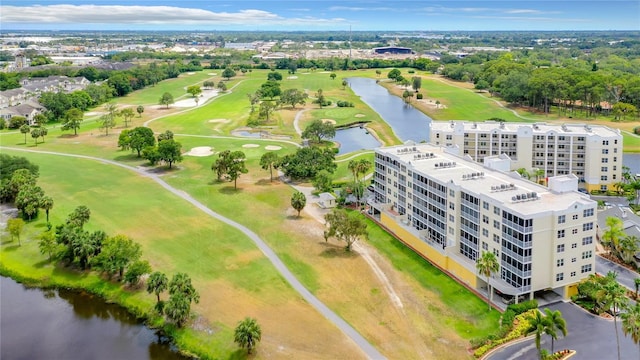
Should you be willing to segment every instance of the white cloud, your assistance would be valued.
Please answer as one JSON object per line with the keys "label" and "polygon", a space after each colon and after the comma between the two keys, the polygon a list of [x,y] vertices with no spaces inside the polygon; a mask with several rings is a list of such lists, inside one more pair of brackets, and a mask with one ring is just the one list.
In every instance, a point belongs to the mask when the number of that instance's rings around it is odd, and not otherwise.
{"label": "white cloud", "polygon": [[381,7],[360,7],[338,6],[332,6],[328,8],[331,11],[397,11],[402,10],[397,8]]}
{"label": "white cloud", "polygon": [[292,25],[297,24],[316,25],[336,23],[342,23],[346,20],[339,18],[333,18],[327,19],[311,17],[297,18],[285,18],[271,12],[261,10],[247,9],[234,12],[214,12],[200,9],[165,6],[76,5],[51,5],[45,6],[36,5],[32,6],[0,6],[0,22],[6,24],[26,23],[37,24],[45,23],[56,24],[161,24],[186,24],[209,25],[234,24],[247,25],[272,24]]}

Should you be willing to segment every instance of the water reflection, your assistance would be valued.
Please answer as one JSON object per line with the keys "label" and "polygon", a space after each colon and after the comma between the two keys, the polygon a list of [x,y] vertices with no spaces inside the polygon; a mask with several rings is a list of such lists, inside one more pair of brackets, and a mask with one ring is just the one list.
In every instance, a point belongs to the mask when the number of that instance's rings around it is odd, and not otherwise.
{"label": "water reflection", "polygon": [[44,290],[27,288],[8,278],[0,277],[0,343],[0,358],[4,360],[41,359],[94,359],[98,360],[125,359],[151,359],[155,360],[186,359],[172,350],[166,339],[160,338],[151,330],[138,323],[124,308],[111,304],[107,304],[95,296],[63,290]]}
{"label": "water reflection", "polygon": [[333,141],[337,142],[340,145],[338,154],[343,154],[355,151],[366,149],[366,150],[375,148],[381,146],[381,143],[364,128],[356,127],[341,129],[337,130]]}
{"label": "water reflection", "polygon": [[405,104],[402,99],[389,93],[388,90],[376,83],[375,79],[363,78],[349,78],[348,81],[351,88],[363,101],[379,114],[384,121],[388,123],[398,137],[403,141],[412,140],[416,142],[429,141],[429,125],[432,119],[423,113],[409,105]]}

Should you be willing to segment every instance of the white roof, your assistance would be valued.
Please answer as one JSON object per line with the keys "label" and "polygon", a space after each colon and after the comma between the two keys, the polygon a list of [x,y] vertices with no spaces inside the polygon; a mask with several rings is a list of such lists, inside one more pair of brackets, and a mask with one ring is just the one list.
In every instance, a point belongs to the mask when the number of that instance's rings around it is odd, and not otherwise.
{"label": "white roof", "polygon": [[600,125],[580,124],[573,123],[561,124],[548,124],[543,122],[533,123],[506,122],[490,121],[479,122],[468,121],[431,121],[431,130],[448,131],[453,131],[452,123],[458,126],[463,125],[465,131],[489,132],[493,130],[498,130],[502,133],[516,133],[520,127],[527,127],[532,129],[533,135],[542,135],[547,133],[553,131],[559,134],[578,135],[598,135],[603,137],[614,136],[621,136],[619,130]]}
{"label": "white roof", "polygon": [[[486,200],[495,200],[491,203],[501,203],[502,208],[508,208],[523,215],[529,215],[551,211],[562,211],[577,203],[582,207],[596,205],[587,195],[574,191],[556,193],[545,187],[521,178],[515,173],[507,173],[489,169],[478,163],[445,152],[444,148],[426,144],[417,144],[415,145],[404,145],[377,149],[381,153],[386,154],[404,163],[407,167],[428,177],[432,177],[445,184],[452,183],[460,186],[463,190]],[[524,199],[517,200],[517,196],[524,197]],[[535,198],[531,195],[535,193]]]}

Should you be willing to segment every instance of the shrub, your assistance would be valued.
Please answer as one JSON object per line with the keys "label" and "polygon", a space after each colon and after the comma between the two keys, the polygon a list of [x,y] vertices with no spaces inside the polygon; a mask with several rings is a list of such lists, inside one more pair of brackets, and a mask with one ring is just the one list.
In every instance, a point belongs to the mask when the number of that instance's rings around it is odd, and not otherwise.
{"label": "shrub", "polygon": [[336,103],[338,107],[354,107],[354,104],[351,102],[340,100],[339,99]]}
{"label": "shrub", "polygon": [[417,93],[416,96],[416,98],[420,100],[421,99],[423,99],[423,94],[421,93]]}
{"label": "shrub", "polygon": [[415,72],[415,70],[411,69],[409,69],[408,72],[410,74],[414,74]]}
{"label": "shrub", "polygon": [[516,304],[511,304],[507,306],[507,310],[510,310],[514,312],[514,315],[518,315],[528,311],[532,309],[536,309],[538,308],[538,304],[536,300],[529,300]]}
{"label": "shrub", "polygon": [[637,126],[639,127],[635,127],[633,130],[633,133],[637,135],[640,135],[640,126]]}
{"label": "shrub", "polygon": [[529,327],[529,322],[526,318],[534,311],[539,311],[535,308],[527,311],[515,317],[514,323],[518,324],[505,336],[499,339],[490,342],[480,347],[474,351],[474,357],[480,357],[493,348],[508,342],[519,338],[526,334]]}

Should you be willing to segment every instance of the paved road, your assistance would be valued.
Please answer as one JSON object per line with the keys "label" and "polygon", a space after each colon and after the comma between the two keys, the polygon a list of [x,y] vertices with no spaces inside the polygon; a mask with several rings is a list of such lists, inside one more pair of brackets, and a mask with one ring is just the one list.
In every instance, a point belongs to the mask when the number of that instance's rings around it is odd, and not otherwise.
{"label": "paved road", "polygon": [[617,279],[618,282],[631,290],[635,290],[635,279],[640,277],[639,274],[624,267],[620,265],[610,261],[600,256],[596,256],[596,262],[595,269],[596,273],[600,274],[604,276],[610,271],[614,271],[618,274]]}
{"label": "paved road", "polygon": [[[600,360],[609,359],[617,359],[616,340],[613,320],[604,319],[591,314],[572,303],[558,303],[548,306],[553,310],[560,310],[567,323],[568,333],[566,338],[559,337],[554,343],[554,350],[567,349],[577,350],[576,355],[572,359]],[[523,341],[512,345],[491,354],[487,360],[538,360],[534,337],[530,337]],[[630,337],[625,337],[620,327],[620,319],[618,319],[618,334],[620,339],[621,359],[638,359],[639,350]],[[550,350],[551,346],[550,336],[542,336],[541,347]]]}
{"label": "paved road", "polygon": [[185,192],[177,189],[173,187],[156,175],[152,174],[140,169],[113,161],[96,157],[47,151],[42,151],[18,148],[4,147],[0,147],[2,149],[70,157],[92,160],[121,167],[151,179],[167,190],[190,203],[208,215],[238,229],[251,239],[271,262],[280,273],[302,297],[322,314],[326,318],[353,340],[370,359],[385,359],[385,357],[352,327],[323,303],[302,285],[298,279],[294,276],[274,252],[258,235],[248,228],[211,210]]}

